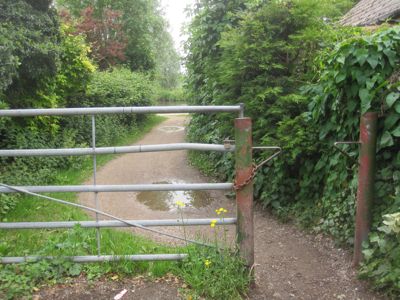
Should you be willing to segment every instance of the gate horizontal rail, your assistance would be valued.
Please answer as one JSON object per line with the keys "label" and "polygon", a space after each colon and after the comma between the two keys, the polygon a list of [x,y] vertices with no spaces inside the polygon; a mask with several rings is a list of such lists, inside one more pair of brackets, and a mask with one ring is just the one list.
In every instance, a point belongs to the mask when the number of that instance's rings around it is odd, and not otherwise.
{"label": "gate horizontal rail", "polygon": [[[202,190],[229,190],[233,189],[233,183],[199,183],[181,184],[145,184],[123,185],[76,185],[54,186],[15,186],[15,188],[24,190],[35,193],[81,192],[131,192],[154,191],[179,191]],[[16,189],[0,186],[0,193],[19,193]]]}
{"label": "gate horizontal rail", "polygon": [[[133,261],[161,261],[180,260],[184,259],[189,255],[185,254],[145,254],[141,255],[110,255],[88,256],[75,256],[65,257],[65,259],[78,263],[99,262],[105,262],[126,260]],[[48,259],[49,260],[57,258],[53,256],[24,256],[22,257],[0,257],[0,262],[3,264],[21,263],[28,262],[36,262],[40,260]]]}
{"label": "gate horizontal rail", "polygon": [[125,146],[117,147],[80,148],[45,149],[20,149],[0,150],[0,157],[19,157],[30,156],[28,157],[37,156],[77,156],[101,154],[112,154],[135,153],[155,152],[166,151],[189,150],[207,151],[228,152],[233,152],[235,149],[234,145],[227,145],[229,146],[212,144],[190,143],[172,143],[170,144],[148,145]]}
{"label": "gate horizontal rail", "polygon": [[[44,229],[67,228],[73,228],[74,226],[79,225],[83,228],[95,228],[99,227],[103,228],[122,227],[132,227],[129,225],[120,221],[108,220],[104,220],[100,221],[71,221],[49,222],[12,222],[0,223],[0,229]],[[182,219],[173,219],[151,220],[126,220],[129,222],[135,223],[145,227],[162,226],[193,226],[210,225],[212,222],[216,225],[232,225],[236,224],[237,220],[236,218],[225,218],[223,219]]]}
{"label": "gate horizontal rail", "polygon": [[243,105],[234,105],[232,106],[156,106],[140,107],[136,106],[132,107],[102,107],[80,108],[61,108],[39,109],[14,109],[0,110],[0,117],[17,117],[38,116],[42,116],[83,115],[114,114],[141,114],[164,113],[206,113],[229,112],[235,112],[243,114]]}

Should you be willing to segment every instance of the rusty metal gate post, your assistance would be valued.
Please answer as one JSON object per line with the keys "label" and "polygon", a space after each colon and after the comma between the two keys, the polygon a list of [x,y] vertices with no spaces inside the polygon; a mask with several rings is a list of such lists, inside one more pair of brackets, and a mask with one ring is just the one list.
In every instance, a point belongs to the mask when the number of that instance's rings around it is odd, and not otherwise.
{"label": "rusty metal gate post", "polygon": [[356,211],[356,220],[355,233],[354,250],[353,265],[358,266],[362,258],[362,243],[367,240],[370,229],[371,215],[371,210],[374,194],[374,184],[375,170],[376,152],[377,130],[377,125],[378,113],[374,112],[368,112],[361,117],[360,128],[360,159],[357,196]]}
{"label": "rusty metal gate post", "polygon": [[248,181],[252,176],[253,169],[252,156],[252,122],[250,118],[237,118],[235,121],[235,165],[236,172],[235,177],[235,185],[240,188],[236,189],[237,215],[237,241],[241,257],[244,259],[247,266],[252,267],[254,263],[254,235],[253,212],[253,184],[252,180]]}

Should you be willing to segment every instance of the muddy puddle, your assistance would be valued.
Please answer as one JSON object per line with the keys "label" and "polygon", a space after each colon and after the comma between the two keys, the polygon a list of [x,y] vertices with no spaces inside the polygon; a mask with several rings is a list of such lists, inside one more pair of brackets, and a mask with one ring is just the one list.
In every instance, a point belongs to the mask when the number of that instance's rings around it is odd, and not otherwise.
{"label": "muddy puddle", "polygon": [[[214,199],[210,196],[208,192],[204,191],[145,191],[137,194],[136,199],[141,203],[145,205],[150,209],[156,211],[173,211],[177,210],[177,206],[176,202],[179,201],[185,204],[185,207],[190,208],[200,208],[208,206]],[[177,184],[186,183],[183,181],[164,181],[160,182],[154,182],[154,184]]]}

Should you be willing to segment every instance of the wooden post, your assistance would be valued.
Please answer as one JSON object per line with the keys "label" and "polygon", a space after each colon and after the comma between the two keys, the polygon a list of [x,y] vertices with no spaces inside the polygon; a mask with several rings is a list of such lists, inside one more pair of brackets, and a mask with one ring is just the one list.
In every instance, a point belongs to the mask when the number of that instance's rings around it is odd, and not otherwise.
{"label": "wooden post", "polygon": [[374,194],[374,181],[375,175],[376,153],[377,131],[377,125],[378,113],[374,112],[365,113],[361,118],[360,127],[360,160],[358,180],[358,185],[356,209],[356,220],[355,231],[354,250],[353,265],[358,266],[362,259],[362,243],[367,240],[370,229],[371,217],[371,210]]}
{"label": "wooden post", "polygon": [[253,169],[252,158],[252,123],[250,118],[237,118],[235,121],[235,161],[236,177],[235,185],[240,188],[236,190],[237,214],[237,241],[239,248],[240,254],[245,261],[248,267],[252,267],[254,263],[254,249],[253,198],[253,184],[252,180],[242,187],[243,184],[251,177]]}

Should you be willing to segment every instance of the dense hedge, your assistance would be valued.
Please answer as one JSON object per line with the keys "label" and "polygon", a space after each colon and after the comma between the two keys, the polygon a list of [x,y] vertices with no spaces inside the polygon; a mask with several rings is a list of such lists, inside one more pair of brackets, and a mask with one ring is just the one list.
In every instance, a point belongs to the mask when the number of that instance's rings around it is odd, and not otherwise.
{"label": "dense hedge", "polygon": [[166,104],[170,103],[172,104],[178,102],[185,103],[187,102],[187,98],[183,89],[184,88],[167,89],[160,87],[158,87],[154,93],[152,99],[154,103],[161,103]]}
{"label": "dense hedge", "polygon": [[[91,118],[86,116],[56,118],[50,125],[54,125],[53,130],[44,130],[35,126],[30,128],[29,123],[35,124],[34,118],[8,119],[0,129],[2,137],[1,147],[10,149],[45,148],[56,148],[83,147],[91,145]],[[70,107],[85,106],[139,106],[150,105],[151,83],[146,75],[131,72],[125,69],[116,69],[109,72],[95,72],[87,87],[87,92],[69,100]],[[1,158],[0,181],[10,184],[44,184],[52,182],[54,178],[54,172],[64,168],[79,167],[82,158],[65,157],[67,158],[54,157],[56,158]],[[96,117],[96,146],[110,146],[121,137],[131,132],[146,119],[143,115],[110,115]],[[13,208],[16,198],[8,195],[0,195],[0,217]]]}
{"label": "dense hedge", "polygon": [[[87,87],[86,93],[70,101],[69,106],[74,107],[82,106],[86,107],[127,106],[143,106],[150,105],[150,98],[153,92],[151,79],[146,75],[141,73],[133,73],[129,70],[124,68],[120,68],[104,72],[95,72]],[[142,121],[145,119],[145,115],[138,115],[131,114],[127,115],[96,116],[96,142],[98,146],[110,145],[119,137],[130,131]],[[70,117],[63,119],[63,127],[73,129],[77,132],[74,140],[78,143],[88,143],[91,138],[91,122],[90,118],[84,117]]]}
{"label": "dense hedge", "polygon": [[[399,87],[400,27],[396,27],[372,34],[355,29],[334,27],[327,22],[341,11],[340,2],[301,0],[297,1],[271,1],[253,6],[222,7],[217,5],[205,4],[199,9],[191,26],[191,36],[189,40],[188,89],[195,104],[220,104],[245,102],[246,114],[254,119],[254,140],[256,144],[282,146],[283,154],[269,167],[258,173],[255,182],[255,195],[264,207],[270,207],[281,217],[295,216],[301,223],[315,230],[328,233],[340,242],[349,245],[353,244],[355,200],[357,187],[357,164],[333,148],[334,141],[359,140],[359,123],[362,112],[371,111],[380,111],[375,200],[373,216],[373,233],[380,226],[383,214],[398,212],[400,205],[400,131],[400,91]],[[371,242],[374,251],[371,255],[364,273],[378,282],[379,286],[398,293],[398,259],[387,256],[384,248],[380,253],[375,237]],[[210,116],[203,115],[193,118],[189,130],[189,139],[214,143],[232,135],[230,118],[226,116]],[[232,177],[232,164],[227,156],[213,154],[208,157],[212,171],[224,177]],[[357,160],[357,147],[348,146],[344,149]],[[398,239],[390,237],[392,248],[400,248]],[[212,32],[214,40],[205,38],[204,32]],[[386,268],[377,270],[379,261],[385,263]],[[198,57],[209,55],[198,64]],[[205,12],[217,12],[213,18]]]}

